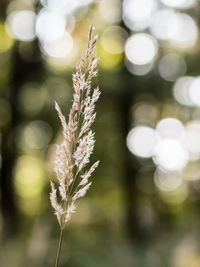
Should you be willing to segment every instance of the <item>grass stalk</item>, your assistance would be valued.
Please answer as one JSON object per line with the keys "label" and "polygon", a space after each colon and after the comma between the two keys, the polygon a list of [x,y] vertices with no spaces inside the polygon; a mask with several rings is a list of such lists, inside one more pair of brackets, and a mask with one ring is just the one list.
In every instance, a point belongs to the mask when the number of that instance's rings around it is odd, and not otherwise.
{"label": "grass stalk", "polygon": [[60,235],[58,247],[57,252],[56,260],[55,267],[58,267],[60,255],[62,245],[63,235],[63,231],[65,230],[61,229],[60,231]]}
{"label": "grass stalk", "polygon": [[98,159],[91,167],[87,168],[90,162],[90,157],[93,153],[95,142],[94,132],[90,129],[96,117],[95,106],[100,94],[98,86],[93,89],[92,82],[97,76],[98,72],[97,68],[99,59],[94,54],[97,39],[97,35],[92,39],[92,24],[89,29],[88,40],[88,46],[85,54],[76,65],[76,71],[72,76],[74,92],[73,93],[73,99],[67,122],[65,117],[62,112],[59,105],[55,101],[55,109],[57,110],[62,126],[63,139],[62,143],[56,145],[54,170],[56,174],[57,182],[58,183],[50,182],[51,189],[50,196],[50,200],[60,227],[60,235],[56,259],[55,267],[58,267],[60,254],[62,245],[63,233],[66,223],[70,220],[71,216],[76,210],[76,201],[85,195],[91,185],[90,178],[99,163]]}

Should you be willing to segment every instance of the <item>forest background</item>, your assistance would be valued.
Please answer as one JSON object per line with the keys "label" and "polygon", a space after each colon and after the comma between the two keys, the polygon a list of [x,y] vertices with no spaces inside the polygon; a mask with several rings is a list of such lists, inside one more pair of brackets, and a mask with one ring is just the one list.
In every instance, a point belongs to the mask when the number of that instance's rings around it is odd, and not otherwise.
{"label": "forest background", "polygon": [[0,222],[1,243],[0,256],[0,266],[28,266],[32,267],[53,266],[58,242],[58,226],[49,201],[49,180],[54,179],[53,164],[55,157],[55,144],[61,141],[61,128],[54,106],[54,99],[58,102],[67,117],[72,100],[72,75],[75,71],[75,63],[85,51],[89,26],[93,24],[95,28],[95,33],[99,35],[96,54],[100,58],[98,81],[102,94],[97,105],[97,118],[94,126],[96,145],[92,161],[100,158],[100,164],[93,177],[93,185],[85,198],[79,201],[77,211],[66,228],[60,262],[60,266],[83,267],[134,267],[159,267],[163,265],[167,267],[199,267],[200,257],[200,78],[200,55],[199,24],[200,4],[198,0],[51,0],[0,0],[0,201],[1,205]]}

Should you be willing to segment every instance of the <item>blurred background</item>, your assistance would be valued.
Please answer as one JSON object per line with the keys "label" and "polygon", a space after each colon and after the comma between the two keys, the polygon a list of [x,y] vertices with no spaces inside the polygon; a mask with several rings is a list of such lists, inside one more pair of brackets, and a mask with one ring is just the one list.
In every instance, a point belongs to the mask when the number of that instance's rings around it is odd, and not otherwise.
{"label": "blurred background", "polygon": [[200,4],[199,0],[89,0],[0,0],[0,201],[1,205],[0,220],[0,267],[25,267],[54,266],[59,234],[59,228],[49,201],[49,180],[54,178],[53,166],[55,146],[62,139],[60,123],[54,108],[54,99],[60,104],[64,113],[68,114],[72,99],[72,82],[71,78],[76,62],[85,51],[89,26],[92,22],[98,35],[97,54],[100,58],[98,83],[103,93],[97,105],[97,118],[93,129],[96,133],[96,145],[93,160],[100,159],[101,163],[93,176],[93,185],[87,196],[79,201],[77,213],[73,216],[66,229],[63,244],[60,266],[77,267],[161,267],[200,267],[200,261],[200,47],[199,42]]}

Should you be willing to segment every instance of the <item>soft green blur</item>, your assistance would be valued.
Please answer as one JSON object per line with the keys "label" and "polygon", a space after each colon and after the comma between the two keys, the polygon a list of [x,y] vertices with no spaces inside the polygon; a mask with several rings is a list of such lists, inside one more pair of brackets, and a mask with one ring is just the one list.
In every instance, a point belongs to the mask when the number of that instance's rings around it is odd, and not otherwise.
{"label": "soft green blur", "polygon": [[[92,178],[93,183],[87,195],[79,201],[76,212],[72,217],[65,230],[60,262],[60,266],[75,267],[199,267],[200,257],[200,124],[199,47],[199,18],[200,6],[197,1],[159,1],[122,1],[118,0],[80,1],[53,1],[11,0],[0,5],[0,156],[1,183],[0,200],[3,209],[0,215],[0,230],[1,236],[0,267],[25,267],[54,266],[59,236],[59,227],[49,201],[49,181],[55,179],[54,167],[55,143],[59,143],[62,139],[60,123],[54,107],[54,99],[58,102],[67,118],[72,100],[72,75],[75,71],[75,63],[85,51],[89,26],[93,24],[99,37],[96,52],[100,59],[99,66],[99,75],[93,86],[99,84],[102,94],[97,105],[97,117],[93,127],[96,139],[96,144],[92,162],[99,158],[100,164]],[[58,20],[58,26],[50,25],[54,28],[49,33],[45,28],[52,19],[39,25],[39,14],[49,9],[66,20],[65,33],[57,42],[51,42],[62,28],[62,20]],[[159,15],[157,21],[152,19],[161,11],[186,13],[183,28],[177,30],[183,20],[168,29]],[[131,37],[139,37],[146,41],[138,46],[136,38],[129,47]],[[164,28],[155,28],[160,23]],[[166,121],[162,125],[163,119],[174,119]],[[153,2],[151,7],[144,4]],[[131,14],[133,21],[127,17]]]}

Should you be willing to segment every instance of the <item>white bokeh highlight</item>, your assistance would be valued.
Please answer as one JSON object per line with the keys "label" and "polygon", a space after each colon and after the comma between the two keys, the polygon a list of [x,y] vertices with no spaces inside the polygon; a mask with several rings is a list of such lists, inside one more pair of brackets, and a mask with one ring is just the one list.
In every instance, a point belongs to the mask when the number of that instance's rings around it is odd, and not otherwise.
{"label": "white bokeh highlight", "polygon": [[8,15],[6,22],[7,28],[8,33],[14,37],[15,38],[22,41],[33,41],[35,38],[35,22],[36,16],[34,12],[30,10],[24,10],[20,11],[16,11],[12,12]]}
{"label": "white bokeh highlight", "polygon": [[149,63],[144,65],[140,65],[134,64],[128,60],[126,60],[125,63],[125,65],[128,71],[133,74],[138,76],[142,76],[147,74],[152,70],[154,66],[152,62]]}
{"label": "white bokeh highlight", "polygon": [[154,15],[151,20],[150,29],[151,33],[157,38],[161,40],[169,40],[174,36],[176,32],[176,28],[174,26],[174,22],[176,19],[176,14],[174,10],[172,9],[167,8],[163,8],[163,9],[158,10]]}
{"label": "white bokeh highlight", "polygon": [[50,56],[56,58],[63,58],[69,55],[73,47],[73,40],[70,34],[66,32],[60,39],[55,42],[44,42],[42,43],[42,47],[45,53]]}
{"label": "white bokeh highlight", "polygon": [[189,152],[190,159],[191,161],[200,159],[200,121],[194,120],[196,121],[191,121],[186,124],[185,129],[185,136],[186,134],[185,143],[187,148]]}
{"label": "white bokeh highlight", "polygon": [[164,139],[159,141],[155,147],[154,151],[154,155],[153,159],[156,165],[167,171],[178,171],[183,169],[187,164],[189,159],[188,152],[184,146],[180,141],[173,139]]}
{"label": "white bokeh highlight", "polygon": [[136,31],[143,30],[149,26],[151,19],[152,16],[157,8],[157,0],[127,0],[123,1],[123,19],[126,26],[132,30]]}
{"label": "white bokeh highlight", "polygon": [[189,91],[189,96],[190,100],[194,106],[199,106],[200,108],[200,77],[198,77],[194,79],[190,85],[188,89]]}
{"label": "white bokeh highlight", "polygon": [[149,127],[143,126],[137,126],[130,131],[127,137],[127,146],[130,151],[137,156],[144,158],[149,158],[153,156],[153,151],[159,137],[158,136],[155,130]]}
{"label": "white bokeh highlight", "polygon": [[106,21],[110,23],[116,23],[120,21],[121,21],[121,0],[108,0],[110,1],[105,0],[101,0],[99,4],[99,12],[102,18]]}
{"label": "white bokeh highlight", "polygon": [[157,54],[158,50],[158,45],[156,39],[154,39],[151,35],[143,33],[138,33],[129,37],[125,45],[125,53],[128,60],[132,63],[138,65],[144,65],[149,63],[153,61]]}
{"label": "white bokeh highlight", "polygon": [[196,23],[192,17],[188,15],[183,13],[178,13],[180,14],[176,14],[176,17],[174,21],[173,20],[174,26],[174,33],[171,39],[172,44],[176,47],[180,48],[185,49],[193,47],[196,43],[198,39],[198,28],[196,24]]}
{"label": "white bokeh highlight", "polygon": [[160,120],[156,127],[156,130],[159,134],[161,138],[166,139],[172,139],[183,140],[185,135],[185,130],[183,125],[181,121],[177,119],[173,118],[166,118],[161,120]]}
{"label": "white bokeh highlight", "polygon": [[64,16],[61,15],[54,12],[49,11],[44,9],[42,9],[39,13],[37,17],[36,24],[36,33],[41,42],[54,42],[60,39],[63,35],[65,31],[66,21],[64,17]]}
{"label": "white bokeh highlight", "polygon": [[159,73],[162,78],[168,81],[174,81],[181,76],[182,76],[185,74],[186,70],[186,64],[183,57],[177,54],[173,53],[169,53],[164,56],[159,60],[158,67]]}
{"label": "white bokeh highlight", "polygon": [[161,0],[162,3],[168,6],[175,8],[185,9],[190,8],[194,6],[195,6],[196,2],[196,0]]}
{"label": "white bokeh highlight", "polygon": [[60,1],[54,0],[40,0],[41,4],[47,9],[50,11],[54,12],[61,15],[70,15],[80,8],[85,7],[94,1],[92,0],[58,0]]}
{"label": "white bokeh highlight", "polygon": [[192,100],[191,102],[190,92],[190,88],[192,83],[194,82],[195,78],[193,77],[187,76],[183,76],[185,77],[180,77],[175,83],[173,87],[173,94],[176,101],[183,105],[190,106],[194,105],[193,104]]}
{"label": "white bokeh highlight", "polygon": [[152,18],[150,26],[150,31],[152,35],[161,40],[168,41],[173,46],[180,49],[189,49],[193,47],[197,42],[198,38],[198,28],[196,23],[194,19],[190,16],[188,14],[175,12],[175,10],[169,8],[165,8],[157,11]]}
{"label": "white bokeh highlight", "polygon": [[181,173],[175,172],[168,172],[161,170],[163,169],[157,168],[154,174],[154,182],[158,189],[162,190],[163,191],[172,191],[178,189],[181,185],[183,181]]}

